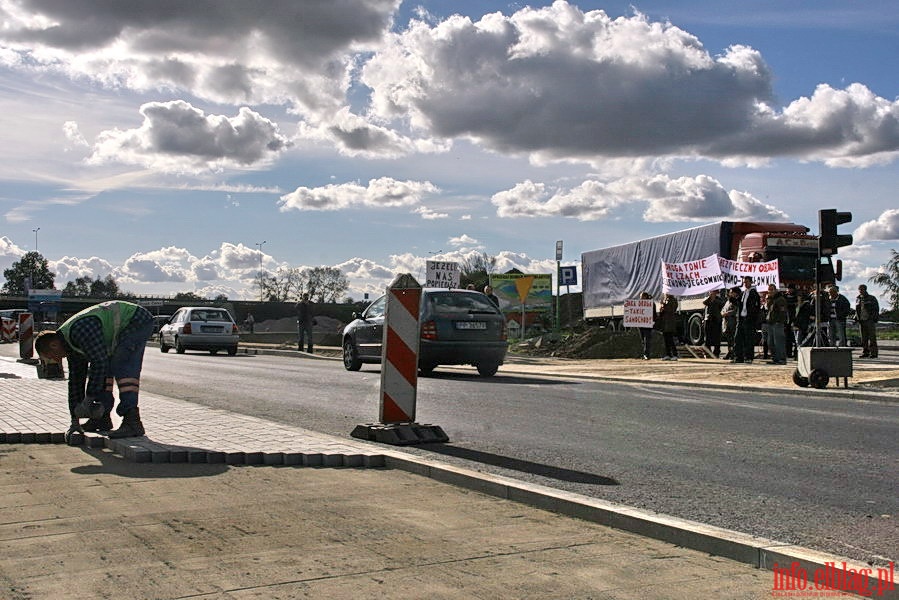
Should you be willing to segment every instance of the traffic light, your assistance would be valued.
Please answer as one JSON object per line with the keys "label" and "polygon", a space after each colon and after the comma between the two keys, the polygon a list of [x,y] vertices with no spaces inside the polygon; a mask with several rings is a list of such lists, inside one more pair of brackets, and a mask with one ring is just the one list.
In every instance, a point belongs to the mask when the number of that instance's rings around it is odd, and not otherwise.
{"label": "traffic light", "polygon": [[842,261],[837,259],[834,263],[830,257],[821,257],[817,265],[817,282],[822,283],[834,283],[842,279]]}
{"label": "traffic light", "polygon": [[852,212],[839,212],[835,209],[823,209],[819,211],[819,247],[821,256],[829,256],[837,253],[839,247],[851,245],[853,241],[852,235],[842,234],[838,234],[837,229],[838,225],[851,222],[852,218]]}

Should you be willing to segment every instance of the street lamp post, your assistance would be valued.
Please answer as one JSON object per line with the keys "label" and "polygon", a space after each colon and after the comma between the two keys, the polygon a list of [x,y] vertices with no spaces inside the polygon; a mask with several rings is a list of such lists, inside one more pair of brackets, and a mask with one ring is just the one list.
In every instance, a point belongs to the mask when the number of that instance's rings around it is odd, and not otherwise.
{"label": "street lamp post", "polygon": [[38,250],[38,238],[37,233],[40,229],[40,227],[36,227],[38,228],[33,229],[33,231],[35,235],[35,240],[34,251],[37,252]]}
{"label": "street lamp post", "polygon": [[267,242],[265,241],[261,241],[263,242],[258,242],[255,244],[257,247],[259,251],[259,260],[260,270],[262,267],[263,256],[262,251],[262,246]]}

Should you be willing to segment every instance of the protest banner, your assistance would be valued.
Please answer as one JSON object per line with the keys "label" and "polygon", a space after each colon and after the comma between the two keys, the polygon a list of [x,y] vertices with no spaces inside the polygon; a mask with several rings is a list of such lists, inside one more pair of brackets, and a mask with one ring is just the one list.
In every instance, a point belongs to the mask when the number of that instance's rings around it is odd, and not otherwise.
{"label": "protest banner", "polygon": [[742,286],[742,278],[748,276],[753,279],[753,286],[763,290],[767,289],[768,284],[773,284],[780,289],[779,268],[778,259],[765,262],[740,262],[718,257],[724,287]]}
{"label": "protest banner", "polygon": [[652,328],[654,324],[653,313],[653,301],[648,299],[629,299],[624,301],[624,308],[623,327]]}
{"label": "protest banner", "polygon": [[425,287],[442,288],[452,289],[453,288],[459,288],[460,283],[461,271],[459,263],[442,261],[432,261],[428,260],[426,263],[426,280]]}
{"label": "protest banner", "polygon": [[704,294],[713,289],[720,289],[724,287],[721,269],[717,254],[713,254],[705,258],[681,263],[668,263],[662,260],[662,293],[678,296],[688,296]]}

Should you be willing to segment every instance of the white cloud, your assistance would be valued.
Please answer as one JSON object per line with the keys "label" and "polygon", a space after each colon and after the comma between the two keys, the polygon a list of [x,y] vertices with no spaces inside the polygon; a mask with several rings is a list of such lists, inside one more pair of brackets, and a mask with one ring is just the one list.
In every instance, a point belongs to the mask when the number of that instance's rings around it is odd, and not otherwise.
{"label": "white cloud", "polygon": [[479,241],[471,237],[466,234],[462,234],[461,236],[453,237],[449,238],[447,243],[452,246],[456,247],[460,247],[465,246],[470,247],[475,246],[480,248],[481,246]]}
{"label": "white cloud", "polygon": [[674,179],[660,173],[654,176],[630,177],[608,182],[589,180],[572,189],[551,189],[545,184],[527,180],[508,190],[495,194],[490,201],[497,207],[497,215],[505,218],[554,216],[575,218],[582,221],[597,220],[612,217],[614,210],[624,205],[639,202],[648,202],[649,206],[644,213],[644,219],[650,222],[727,220],[786,220],[787,214],[754,198],[749,194],[733,190],[728,191],[715,179],[702,175],[693,178],[685,177]]}
{"label": "white cloud", "polygon": [[383,120],[403,120],[427,136],[471,138],[492,149],[509,154],[529,154],[534,161],[581,160],[600,164],[605,157],[707,156],[725,162],[758,163],[774,156],[793,156],[809,160],[822,160],[834,166],[861,165],[894,159],[899,147],[899,102],[877,97],[860,83],[839,91],[820,85],[811,99],[796,100],[781,112],[773,105],[772,74],[758,51],[746,46],[733,45],[718,56],[711,56],[696,37],[669,23],[652,22],[642,15],[612,19],[600,10],[585,12],[561,0],[541,9],[525,8],[509,16],[491,13],[476,22],[459,14],[433,26],[419,20],[389,39],[389,43],[362,68],[362,81],[372,89],[371,113]]}
{"label": "white cloud", "polygon": [[854,242],[885,240],[899,240],[899,209],[890,209],[881,214],[876,220],[869,221],[862,224],[857,228],[853,234]]}
{"label": "white cloud", "polygon": [[281,196],[279,203],[281,211],[296,210],[338,210],[356,206],[379,207],[417,206],[425,195],[438,193],[439,189],[430,182],[406,181],[399,181],[389,177],[371,179],[365,187],[358,183],[330,184],[319,188],[298,187],[294,192]]}
{"label": "white cloud", "polygon": [[186,90],[197,97],[228,104],[292,103],[310,114],[339,107],[348,84],[349,53],[372,49],[385,34],[400,0],[337,0],[330,2],[297,2],[293,0],[267,0],[264,9],[254,4],[209,0],[169,3],[109,3],[102,0],[25,0],[4,4],[4,26],[0,31],[0,45],[7,47],[5,63],[24,70],[63,72],[73,78],[88,78],[111,88]]}
{"label": "white cloud", "polygon": [[56,283],[57,287],[64,286],[65,282],[73,281],[80,277],[88,277],[94,280],[98,278],[102,279],[109,275],[114,275],[116,269],[111,263],[104,259],[95,256],[85,259],[65,256],[57,261],[48,261],[49,266],[56,275]]}
{"label": "white cloud", "polygon": [[[7,236],[0,236],[0,272],[7,269],[11,268],[12,264],[20,260],[27,252],[14,243]],[[0,284],[1,287],[5,281]]]}
{"label": "white cloud", "polygon": [[241,167],[265,164],[288,146],[286,138],[279,133],[277,125],[248,108],[241,108],[237,116],[232,118],[216,115],[208,115],[184,101],[146,103],[139,110],[145,120],[140,128],[125,131],[111,130],[100,134],[88,162],[94,164],[113,162],[139,165],[170,172],[214,170],[224,167]]}
{"label": "white cloud", "polygon": [[167,247],[155,251],[134,254],[126,260],[116,273],[123,283],[136,282],[185,282],[193,280],[192,273],[192,265],[198,260],[185,249],[173,247]]}
{"label": "white cloud", "polygon": [[420,215],[422,219],[429,220],[435,220],[449,218],[449,213],[441,213],[429,208],[421,206],[413,210],[412,212]]}

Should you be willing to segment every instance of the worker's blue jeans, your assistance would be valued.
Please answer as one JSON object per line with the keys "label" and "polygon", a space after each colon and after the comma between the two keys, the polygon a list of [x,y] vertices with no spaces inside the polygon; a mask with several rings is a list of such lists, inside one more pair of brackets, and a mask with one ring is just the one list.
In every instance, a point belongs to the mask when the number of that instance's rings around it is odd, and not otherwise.
{"label": "worker's blue jeans", "polygon": [[786,337],[784,327],[782,323],[770,323],[768,329],[768,342],[772,360],[779,362],[785,362],[786,358]]}
{"label": "worker's blue jeans", "polygon": [[[120,334],[114,351],[111,357],[107,378],[114,378],[119,390],[119,404],[116,410],[117,414],[122,416],[138,405],[139,384],[143,358],[147,340],[151,337],[154,325],[152,320],[141,323],[133,323],[124,328]],[[100,399],[107,412],[111,412],[114,401],[112,394],[111,381],[107,385],[107,390]]]}

